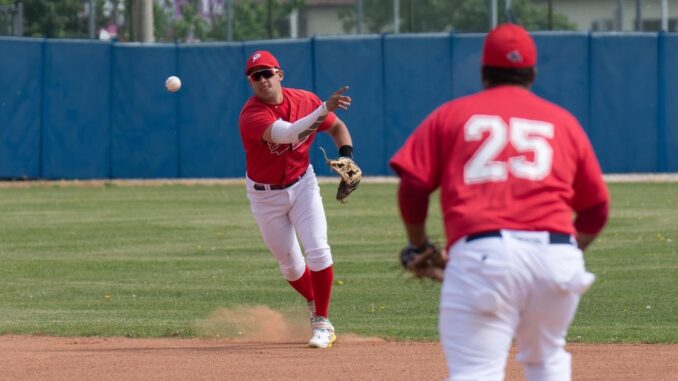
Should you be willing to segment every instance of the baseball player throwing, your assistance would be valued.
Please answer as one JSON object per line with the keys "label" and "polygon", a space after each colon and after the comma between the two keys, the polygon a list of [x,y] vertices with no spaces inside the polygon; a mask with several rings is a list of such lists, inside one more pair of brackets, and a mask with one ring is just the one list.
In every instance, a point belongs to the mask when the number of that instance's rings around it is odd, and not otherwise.
{"label": "baseball player throwing", "polygon": [[574,316],[581,296],[593,283],[595,276],[584,269],[583,252],[607,222],[609,197],[598,162],[588,138],[575,117],[563,109],[531,93],[529,89],[534,79],[537,56],[534,41],[522,26],[503,24],[491,31],[485,39],[482,56],[482,81],[485,89],[481,92],[446,103],[427,116],[389,163],[401,178],[397,197],[410,245],[423,248],[429,246],[425,226],[429,196],[439,186],[449,262],[444,270],[439,321],[439,331],[451,380],[503,380],[508,353],[514,336],[518,346],[517,360],[523,364],[527,380],[571,380],[571,355],[564,349],[566,332]]}
{"label": "baseball player throwing", "polygon": [[[264,241],[277,260],[282,274],[292,287],[307,300],[311,313],[312,335],[308,345],[313,348],[330,348],[337,337],[328,316],[333,276],[333,262],[327,236],[327,222],[317,180],[309,159],[309,150],[316,133],[325,130],[334,140],[342,157],[352,157],[352,141],[347,126],[332,112],[338,108],[346,110],[350,106],[351,98],[345,95],[346,87],[337,91],[324,102],[311,92],[281,87],[284,74],[276,58],[268,51],[257,51],[247,60],[245,72],[254,95],[243,106],[240,116],[240,132],[246,156],[246,187],[251,209]],[[306,257],[305,261],[297,237],[301,241]]]}

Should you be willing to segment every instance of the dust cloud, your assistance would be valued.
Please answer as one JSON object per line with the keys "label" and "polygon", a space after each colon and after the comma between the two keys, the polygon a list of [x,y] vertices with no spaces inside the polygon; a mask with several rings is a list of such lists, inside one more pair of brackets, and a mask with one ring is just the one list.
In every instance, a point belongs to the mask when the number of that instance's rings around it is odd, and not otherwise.
{"label": "dust cloud", "polygon": [[308,312],[303,310],[295,310],[284,312],[277,311],[267,306],[240,306],[232,308],[225,308],[214,311],[204,320],[196,322],[194,327],[198,335],[210,338],[222,338],[241,339],[262,342],[288,342],[307,341],[310,337],[311,333],[310,318]]}

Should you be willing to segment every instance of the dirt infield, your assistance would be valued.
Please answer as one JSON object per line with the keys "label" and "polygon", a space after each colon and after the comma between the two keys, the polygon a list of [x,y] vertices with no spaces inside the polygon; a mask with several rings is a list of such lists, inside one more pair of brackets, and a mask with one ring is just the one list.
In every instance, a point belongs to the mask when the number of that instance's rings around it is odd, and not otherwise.
{"label": "dirt infield", "polygon": [[[304,342],[263,343],[246,340],[189,339],[75,338],[6,335],[0,337],[0,380],[338,380],[442,380],[446,373],[441,347],[435,343],[389,342],[377,339],[366,339],[348,335],[340,338],[331,350],[306,349]],[[574,355],[574,380],[678,380],[678,345],[598,345],[572,344],[568,348]],[[506,380],[522,380],[522,371],[511,355]]]}

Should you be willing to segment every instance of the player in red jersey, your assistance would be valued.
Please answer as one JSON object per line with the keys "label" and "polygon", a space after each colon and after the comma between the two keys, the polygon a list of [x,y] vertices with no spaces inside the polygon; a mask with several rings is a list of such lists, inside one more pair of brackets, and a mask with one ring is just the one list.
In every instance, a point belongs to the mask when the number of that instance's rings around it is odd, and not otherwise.
{"label": "player in red jersey", "polygon": [[[341,156],[352,157],[352,142],[348,127],[332,112],[338,108],[346,110],[352,101],[349,96],[343,95],[347,87],[340,89],[323,102],[314,94],[305,90],[285,88],[280,85],[285,75],[276,58],[268,51],[257,51],[247,60],[245,72],[254,94],[243,106],[240,116],[240,132],[246,156],[246,185],[252,213],[259,227],[264,241],[277,260],[282,274],[292,287],[307,300],[311,312],[312,332],[309,348],[330,348],[337,337],[328,315],[333,278],[332,257],[327,237],[327,223],[317,180],[309,159],[309,150],[316,133],[324,130],[333,138]],[[297,235],[306,255],[305,261],[298,241]]]}
{"label": "player in red jersey", "polygon": [[428,240],[425,225],[430,194],[439,187],[449,260],[445,272],[441,294],[439,329],[451,380],[503,380],[508,353],[514,336],[518,345],[518,361],[522,363],[528,380],[571,380],[571,357],[564,348],[566,332],[575,314],[581,296],[596,278],[584,268],[583,252],[607,222],[609,198],[598,162],[588,138],[575,117],[563,109],[533,94],[529,89],[534,79],[537,56],[534,41],[522,27],[505,23],[491,31],[485,39],[482,60],[483,91],[448,102],[435,110],[421,123],[389,163],[400,177],[398,196],[401,214],[410,244],[424,248]]}

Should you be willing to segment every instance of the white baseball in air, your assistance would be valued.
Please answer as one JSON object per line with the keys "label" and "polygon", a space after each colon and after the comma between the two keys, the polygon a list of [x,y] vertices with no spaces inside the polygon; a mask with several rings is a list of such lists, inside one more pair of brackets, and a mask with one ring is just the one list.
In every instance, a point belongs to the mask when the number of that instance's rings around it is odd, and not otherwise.
{"label": "white baseball in air", "polygon": [[181,80],[176,76],[171,76],[166,79],[165,84],[167,90],[171,92],[175,92],[179,90],[181,87]]}

